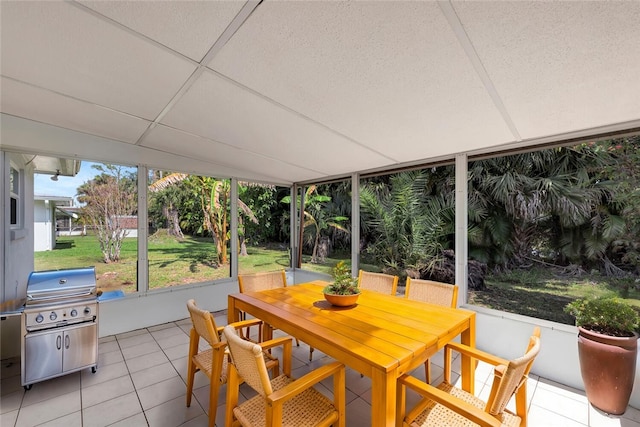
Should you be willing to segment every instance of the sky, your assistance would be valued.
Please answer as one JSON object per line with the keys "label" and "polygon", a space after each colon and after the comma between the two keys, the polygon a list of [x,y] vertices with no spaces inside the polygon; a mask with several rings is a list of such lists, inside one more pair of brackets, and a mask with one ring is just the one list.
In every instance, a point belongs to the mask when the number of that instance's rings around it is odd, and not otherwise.
{"label": "sky", "polygon": [[95,164],[97,165],[101,164],[87,161],[82,161],[79,173],[75,177],[59,176],[57,181],[50,180],[53,175],[35,174],[34,179],[34,195],[45,196],[74,197],[74,205],[79,205],[76,198],[77,192],[77,188],[84,183],[92,179],[101,172],[91,166]]}

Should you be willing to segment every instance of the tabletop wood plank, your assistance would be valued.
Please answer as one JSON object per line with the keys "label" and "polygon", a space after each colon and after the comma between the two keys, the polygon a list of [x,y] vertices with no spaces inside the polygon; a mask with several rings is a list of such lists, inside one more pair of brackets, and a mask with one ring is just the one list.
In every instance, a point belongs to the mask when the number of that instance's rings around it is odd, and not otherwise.
{"label": "tabletop wood plank", "polygon": [[248,309],[251,314],[294,336],[329,355],[339,360],[343,360],[355,369],[365,374],[369,373],[372,366],[381,368],[385,371],[395,369],[400,363],[399,358],[407,353],[406,349],[399,350],[385,343],[377,342],[368,338],[360,338],[351,331],[339,328],[345,325],[338,325],[334,322],[319,321],[315,323],[305,318],[298,308],[284,304],[280,306],[266,301],[257,299],[249,293],[235,295],[235,304],[240,310]]}

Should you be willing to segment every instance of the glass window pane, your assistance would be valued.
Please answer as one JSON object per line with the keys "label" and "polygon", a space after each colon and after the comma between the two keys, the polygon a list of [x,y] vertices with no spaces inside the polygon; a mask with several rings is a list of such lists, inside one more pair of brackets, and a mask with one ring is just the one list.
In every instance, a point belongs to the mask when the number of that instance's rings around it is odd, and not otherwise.
{"label": "glass window pane", "polygon": [[567,303],[578,298],[611,295],[632,299],[634,305],[640,305],[640,293],[637,286],[640,269],[640,137],[632,137],[594,142],[480,160],[469,163],[469,303],[495,309],[573,325],[574,318],[563,311]]}
{"label": "glass window pane", "polygon": [[193,175],[172,171],[151,170],[149,175],[148,214],[150,226],[148,244],[148,273],[150,290],[195,283],[210,282],[219,279],[230,277],[229,245],[230,203],[230,180]]}
{"label": "glass window pane", "polygon": [[18,195],[19,193],[19,174],[18,172],[14,167],[10,168],[10,192],[14,194],[14,195]]}
{"label": "glass window pane", "polygon": [[290,188],[244,182],[239,182],[238,187],[239,200],[238,207],[239,216],[238,225],[239,248],[238,261],[238,271],[240,275],[266,271],[282,270],[290,268],[290,239],[289,204],[281,201],[290,195]]}
{"label": "glass window pane", "polygon": [[344,260],[351,261],[351,179],[327,184],[311,185],[304,188],[304,224],[302,236],[297,236],[302,242],[302,269],[330,274],[337,261]]}
{"label": "glass window pane", "polygon": [[454,166],[450,165],[423,169],[406,171],[388,175],[382,175],[361,180],[360,199],[361,231],[361,249],[360,266],[362,270],[396,275],[400,277],[398,290],[402,293],[407,276],[449,283],[453,283],[451,277],[455,278],[455,273],[446,262],[447,256],[455,246],[455,179]]}
{"label": "glass window pane", "polygon": [[132,292],[137,291],[137,267],[138,263],[137,236],[137,168],[119,165],[82,161],[79,174],[73,177],[60,175],[56,181],[51,180],[51,175],[38,174],[34,176],[34,261],[36,270],[72,268],[95,266],[98,288],[104,292],[115,291]]}

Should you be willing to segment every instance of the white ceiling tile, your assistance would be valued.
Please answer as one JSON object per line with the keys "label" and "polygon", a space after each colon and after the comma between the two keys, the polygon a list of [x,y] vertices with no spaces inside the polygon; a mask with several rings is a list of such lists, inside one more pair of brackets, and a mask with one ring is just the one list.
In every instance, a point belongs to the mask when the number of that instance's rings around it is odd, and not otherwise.
{"label": "white ceiling tile", "polygon": [[466,146],[507,142],[513,138],[469,62],[435,2],[263,2],[209,66],[224,75],[365,144],[397,161],[425,158],[461,150]]}
{"label": "white ceiling tile", "polygon": [[[250,152],[179,131],[159,124],[148,134],[142,146],[166,152],[174,152],[179,151],[182,155],[214,163],[226,169],[224,177],[232,176],[244,178],[252,177],[261,181],[281,183],[288,183],[305,179],[311,171],[284,163],[281,159],[254,154]],[[219,174],[223,174],[223,169],[218,168]],[[316,178],[322,175],[316,173]]]}
{"label": "white ceiling tile", "polygon": [[507,7],[501,2],[455,2],[454,7],[477,52],[523,138],[531,138],[561,133],[639,118],[640,84],[638,78],[640,72],[640,2],[510,2]]}
{"label": "white ceiling tile", "polygon": [[129,143],[135,143],[147,128],[150,122],[105,108],[67,97],[6,78],[1,78],[0,83],[2,90],[2,96],[0,100],[0,111],[19,117],[27,117],[34,120],[64,128],[74,130]]}
{"label": "white ceiling tile", "polygon": [[[485,152],[639,127],[640,57],[638,53],[640,2],[288,2],[264,0],[210,62],[211,69],[198,70],[196,63],[215,43],[246,2],[66,2],[0,1],[0,70],[3,77],[0,101],[3,123],[31,123],[11,134],[11,146],[57,154],[80,154],[103,161],[129,162],[259,180],[304,181],[444,158],[468,151]],[[174,129],[159,125],[141,136],[144,147],[131,144],[154,118]],[[513,145],[518,134],[525,140]]]}
{"label": "white ceiling tile", "polygon": [[352,171],[377,167],[390,161],[382,156],[295,113],[285,109],[230,82],[211,73],[204,73],[184,96],[162,120],[164,124],[254,153],[280,159],[286,163],[330,175]]}
{"label": "white ceiling tile", "polygon": [[3,2],[1,20],[2,75],[120,111],[148,119],[154,119],[182,85],[195,68],[190,62],[88,13],[67,2]]}
{"label": "white ceiling tile", "polygon": [[245,1],[81,1],[84,5],[154,40],[199,62],[204,56],[242,7]]}

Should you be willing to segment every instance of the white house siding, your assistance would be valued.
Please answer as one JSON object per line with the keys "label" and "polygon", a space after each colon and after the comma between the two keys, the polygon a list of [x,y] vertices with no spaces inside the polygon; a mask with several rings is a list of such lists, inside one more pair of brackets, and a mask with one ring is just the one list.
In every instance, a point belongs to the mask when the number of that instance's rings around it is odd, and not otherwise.
{"label": "white house siding", "polygon": [[48,200],[34,200],[34,252],[54,250],[55,246],[55,226],[53,209],[55,209],[55,204]]}
{"label": "white house siding", "polygon": [[[34,270],[34,248],[33,229],[34,211],[29,201],[33,200],[34,194],[33,168],[27,164],[23,156],[11,153],[4,153],[0,163],[0,171],[3,177],[1,190],[4,209],[0,215],[2,225],[0,229],[0,238],[3,248],[3,268],[0,274],[1,283],[0,288],[2,302],[25,297],[26,289],[29,273]],[[8,213],[9,208],[5,202],[8,198],[8,191],[9,185],[7,179],[10,161],[21,170],[23,188],[22,197],[24,201],[22,205],[23,220],[21,229],[10,230],[9,226]],[[18,356],[20,351],[19,330],[19,317],[10,317],[0,323],[0,332],[2,336],[2,344],[0,348],[2,358]]]}

